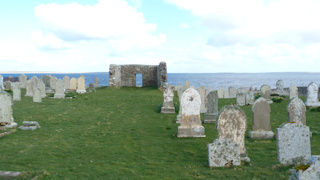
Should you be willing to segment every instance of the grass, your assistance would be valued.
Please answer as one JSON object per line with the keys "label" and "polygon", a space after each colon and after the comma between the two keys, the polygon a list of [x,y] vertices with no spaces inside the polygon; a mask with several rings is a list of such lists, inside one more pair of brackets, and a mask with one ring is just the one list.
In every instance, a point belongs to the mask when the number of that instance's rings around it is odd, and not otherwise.
{"label": "grass", "polygon": [[[177,114],[161,114],[156,112],[156,107],[163,102],[163,94],[155,88],[146,87],[140,88],[126,88],[116,89],[101,87],[95,92],[88,94],[79,94],[73,99],[56,99],[46,98],[40,103],[32,103],[32,97],[22,96],[22,101],[14,103],[13,117],[20,126],[23,121],[38,121],[42,128],[32,131],[23,131],[19,129],[14,133],[0,138],[1,143],[0,154],[0,171],[19,171],[24,172],[19,179],[30,179],[36,175],[41,179],[288,179],[291,173],[289,169],[293,167],[285,167],[278,165],[276,140],[250,140],[247,133],[245,144],[251,162],[228,168],[209,168],[208,163],[207,144],[212,143],[217,136],[217,131],[214,124],[204,124],[207,138],[176,138],[178,126],[175,122]],[[312,112],[308,110],[306,114],[307,124],[313,133],[311,141],[313,155],[320,154],[320,128],[318,120],[319,112]],[[288,120],[286,107],[289,101],[287,97],[280,103],[271,103],[271,125],[273,131]],[[246,113],[248,123],[247,132],[251,129],[252,123],[251,106],[244,106],[240,108]],[[225,105],[236,104],[235,99],[219,99],[219,110]],[[177,95],[173,101],[178,102]]]}

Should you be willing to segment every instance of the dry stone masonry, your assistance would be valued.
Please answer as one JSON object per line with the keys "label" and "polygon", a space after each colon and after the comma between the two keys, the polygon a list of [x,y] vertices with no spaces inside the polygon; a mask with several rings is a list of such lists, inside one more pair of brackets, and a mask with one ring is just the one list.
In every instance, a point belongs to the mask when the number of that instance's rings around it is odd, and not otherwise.
{"label": "dry stone masonry", "polygon": [[297,97],[292,99],[291,99],[290,103],[289,103],[287,108],[288,114],[288,121],[291,122],[300,122],[304,125],[306,125],[306,116],[305,118],[306,107],[302,100]]}
{"label": "dry stone masonry", "polygon": [[216,120],[218,116],[218,96],[217,91],[211,91],[207,96],[207,103],[208,101],[207,109],[207,113],[204,114],[204,123],[214,123]]}

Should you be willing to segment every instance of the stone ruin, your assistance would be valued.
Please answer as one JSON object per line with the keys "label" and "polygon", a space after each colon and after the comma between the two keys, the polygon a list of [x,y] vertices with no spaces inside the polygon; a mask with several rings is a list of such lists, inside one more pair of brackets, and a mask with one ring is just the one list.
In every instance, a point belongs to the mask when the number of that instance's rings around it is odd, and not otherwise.
{"label": "stone ruin", "polygon": [[131,87],[136,87],[136,74],[142,74],[142,86],[155,86],[159,88],[162,88],[167,82],[167,67],[165,62],[160,62],[160,64],[158,65],[139,65],[135,64],[129,65],[122,65],[110,64],[109,71],[109,86],[118,87],[126,86]]}

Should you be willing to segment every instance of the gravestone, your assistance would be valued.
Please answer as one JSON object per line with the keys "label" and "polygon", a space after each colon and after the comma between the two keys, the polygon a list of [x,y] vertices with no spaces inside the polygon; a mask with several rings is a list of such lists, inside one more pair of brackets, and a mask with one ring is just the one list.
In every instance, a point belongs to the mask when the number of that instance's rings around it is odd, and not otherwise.
{"label": "gravestone", "polygon": [[221,139],[231,139],[240,146],[240,153],[242,158],[248,158],[247,153],[245,147],[245,133],[247,126],[247,119],[245,114],[238,106],[228,105],[222,108],[219,113],[216,124],[216,127],[218,131],[218,138]]}
{"label": "gravestone", "polygon": [[96,91],[95,86],[93,83],[90,83],[89,86],[89,92],[95,92]]}
{"label": "gravestone", "polygon": [[298,88],[295,86],[290,86],[290,99],[292,99],[296,97],[300,97],[298,95]]}
{"label": "gravestone", "polygon": [[254,92],[252,91],[248,91],[246,94],[246,99],[245,97],[246,101],[246,105],[250,105],[254,104],[255,99]]}
{"label": "gravestone", "polygon": [[69,89],[70,85],[70,79],[66,74],[63,78],[64,86],[65,91],[67,89]]}
{"label": "gravestone", "polygon": [[46,97],[46,93],[45,86],[44,81],[43,83],[40,79],[38,82],[38,87],[36,87],[40,89],[41,97],[41,98],[45,98]]}
{"label": "gravestone", "polygon": [[201,100],[201,104],[200,113],[206,113],[207,111],[207,97],[208,93],[207,89],[203,86],[200,86],[197,91],[198,91],[199,95],[200,93]]}
{"label": "gravestone", "polygon": [[271,89],[269,85],[263,85],[261,88],[261,97],[262,97],[267,100],[268,103],[271,104],[274,102],[270,99]]}
{"label": "gravestone", "polygon": [[276,92],[280,95],[284,95],[284,84],[282,80],[278,80],[276,83]]}
{"label": "gravestone", "polygon": [[40,89],[36,88],[33,95],[33,102],[42,102],[41,93]]}
{"label": "gravestone", "polygon": [[96,76],[96,78],[94,78],[94,85],[95,87],[99,87],[100,85],[99,84],[99,80]]}
{"label": "gravestone", "polygon": [[27,76],[23,74],[22,74],[19,76],[20,88],[26,88],[27,78]]}
{"label": "gravestone", "polygon": [[77,86],[77,80],[75,78],[71,78],[70,83],[70,88],[68,89],[72,90],[76,90]]}
{"label": "gravestone", "polygon": [[30,80],[32,81],[35,88],[37,87],[38,79],[36,76],[33,76]]}
{"label": "gravestone", "polygon": [[40,126],[38,122],[36,121],[23,121],[23,126],[18,127],[22,130],[34,130],[40,128]]}
{"label": "gravestone", "polygon": [[79,77],[78,82],[78,86],[76,92],[81,94],[86,93],[85,84],[85,79],[82,77],[83,75]]}
{"label": "gravestone", "polygon": [[65,98],[64,89],[64,82],[60,79],[56,81],[55,90],[54,98]]}
{"label": "gravestone", "polygon": [[320,106],[320,102],[318,100],[318,85],[313,82],[309,84],[307,90],[308,91],[307,94],[307,99],[305,103],[306,106],[311,106],[316,107]]}
{"label": "gravestone", "polygon": [[10,81],[5,81],[5,89],[10,90],[12,90],[12,82]]}
{"label": "gravestone", "polygon": [[271,139],[274,137],[274,133],[271,131],[270,120],[270,113],[271,111],[269,103],[262,97],[261,97],[256,100],[251,109],[252,113],[253,120],[252,131],[249,131],[249,137],[252,139]]}
{"label": "gravestone", "polygon": [[218,94],[218,98],[221,98],[219,99],[224,98],[224,93],[225,95],[224,91],[226,91],[222,88],[219,88],[217,92]]}
{"label": "gravestone", "polygon": [[0,122],[1,124],[5,124],[7,128],[12,128],[17,126],[17,123],[14,122],[13,113],[13,102],[12,98],[10,94],[4,91],[3,90],[0,94]]}
{"label": "gravestone", "polygon": [[14,82],[14,78],[11,76],[9,76],[7,80],[7,81]]}
{"label": "gravestone", "polygon": [[237,93],[242,93],[246,94],[249,90],[247,88],[241,87],[237,89]]}
{"label": "gravestone", "polygon": [[208,150],[209,167],[221,167],[238,166],[241,164],[240,153],[240,148],[238,144],[236,143],[231,139],[215,139],[215,141],[211,144],[207,144]]}
{"label": "gravestone", "polygon": [[223,98],[225,99],[229,99],[230,98],[229,93],[229,91],[228,90],[224,90],[224,93]]}
{"label": "gravestone", "polygon": [[201,125],[200,114],[201,99],[199,94],[196,90],[192,88],[188,88],[183,94],[181,98],[182,113],[182,117],[181,124],[178,128],[178,133],[177,137],[205,137],[205,130],[203,126]]}
{"label": "gravestone", "polygon": [[244,106],[246,103],[246,98],[245,100],[246,97],[244,93],[237,93],[236,98],[236,102],[238,106]]}
{"label": "gravestone", "polygon": [[50,85],[51,89],[55,90],[56,89],[55,85],[56,87],[57,77],[54,76],[50,78]]}
{"label": "gravestone", "polygon": [[320,156],[318,155],[315,155],[311,156],[311,160],[307,163],[310,165],[307,169],[298,169],[298,170],[294,168],[290,169],[290,170],[292,174],[289,178],[289,180],[315,180],[320,179]]}
{"label": "gravestone", "polygon": [[3,76],[1,74],[0,77],[0,89],[1,87],[3,91],[5,89],[4,86]]}
{"label": "gravestone", "polygon": [[175,91],[178,91],[180,88],[184,87],[180,84],[179,84],[175,86]]}
{"label": "gravestone", "polygon": [[186,81],[184,86],[181,87],[183,88],[178,89],[177,93],[178,95],[180,105],[179,108],[179,114],[177,116],[176,123],[181,123],[182,116],[182,112],[181,99],[183,92],[190,87],[190,82],[188,81]]}
{"label": "gravestone", "polygon": [[21,92],[20,85],[18,84],[14,84],[13,87],[13,100],[16,101],[21,101]]}
{"label": "gravestone", "polygon": [[85,76],[83,75],[79,76],[82,77],[85,81]]}
{"label": "gravestone", "polygon": [[51,76],[47,75],[46,74],[43,78],[43,83],[44,81],[46,93],[51,93],[52,89],[51,88],[50,82]]}
{"label": "gravestone", "polygon": [[237,89],[233,87],[229,87],[229,97],[232,98],[236,98],[237,90]]}
{"label": "gravestone", "polygon": [[277,140],[278,156],[278,161],[280,164],[287,165],[294,165],[305,164],[310,160],[311,156],[310,138],[310,134],[309,127],[302,124],[303,123],[297,122],[299,123],[287,123],[276,129]]}
{"label": "gravestone", "polygon": [[34,86],[34,82],[30,80],[27,80],[26,91],[26,95],[24,96],[28,96],[32,97],[34,93],[34,89],[35,91]]}
{"label": "gravestone", "polygon": [[207,109],[207,113],[204,114],[204,123],[213,123],[215,122],[217,117],[218,117],[218,96],[217,91],[211,91],[207,96],[207,103],[208,101]]}
{"label": "gravestone", "polygon": [[287,109],[288,113],[288,122],[300,122],[304,125],[306,125],[306,116],[305,118],[306,107],[302,100],[297,97],[295,98],[290,100],[290,104],[289,102]]}
{"label": "gravestone", "polygon": [[175,113],[175,109],[173,104],[173,100],[174,94],[173,88],[167,87],[163,93],[164,100],[163,105],[161,109],[161,113]]}
{"label": "gravestone", "polygon": [[186,80],[188,81],[185,81],[185,85],[183,85],[189,88],[190,86],[190,81]]}

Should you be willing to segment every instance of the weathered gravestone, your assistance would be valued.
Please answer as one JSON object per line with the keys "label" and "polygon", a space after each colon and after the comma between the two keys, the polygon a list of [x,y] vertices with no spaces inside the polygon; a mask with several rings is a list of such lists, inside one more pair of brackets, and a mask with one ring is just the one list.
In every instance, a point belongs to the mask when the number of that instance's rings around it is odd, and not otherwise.
{"label": "weathered gravestone", "polygon": [[21,92],[20,85],[18,84],[14,84],[13,87],[13,100],[16,101],[21,101]]}
{"label": "weathered gravestone", "polygon": [[94,78],[94,85],[95,87],[99,87],[99,80],[96,76],[96,78]]}
{"label": "weathered gravestone", "polygon": [[50,93],[52,91],[50,83],[51,76],[47,75],[46,74],[43,78],[43,83],[44,81],[46,93]]}
{"label": "weathered gravestone", "polygon": [[297,97],[293,99],[292,98],[287,108],[288,114],[288,122],[300,122],[304,125],[306,125],[306,116],[305,118],[306,107],[302,100]]}
{"label": "weathered gravestone", "polygon": [[236,98],[236,102],[238,106],[244,106],[246,103],[246,98],[245,100],[246,97],[244,93],[237,93]]}
{"label": "weathered gravestone", "polygon": [[83,75],[79,76],[82,77],[85,81],[85,76]]}
{"label": "weathered gravestone", "polygon": [[242,87],[241,87],[237,89],[237,93],[242,93],[246,94],[249,90],[249,89]]}
{"label": "weathered gravestone", "polygon": [[203,126],[201,125],[200,114],[201,99],[199,94],[195,89],[191,88],[188,88],[183,94],[181,99],[182,113],[182,117],[181,124],[178,128],[178,137],[205,137],[205,130]]}
{"label": "weathered gravestone", "polygon": [[173,100],[174,94],[173,88],[169,87],[167,87],[163,93],[164,100],[163,105],[161,109],[161,113],[175,113],[175,109],[173,104]]}
{"label": "weathered gravestone", "polygon": [[40,89],[36,88],[34,91],[33,98],[33,102],[42,102],[41,93]]}
{"label": "weathered gravestone", "polygon": [[292,174],[289,178],[289,180],[319,180],[320,178],[320,156],[318,155],[314,155],[310,157],[312,158],[311,159],[308,163],[308,165],[311,165],[306,169],[298,169],[298,170],[294,168],[290,170]]}
{"label": "weathered gravestone", "polygon": [[180,84],[179,84],[175,86],[175,91],[177,91],[184,86]]}
{"label": "weathered gravestone", "polygon": [[229,97],[232,98],[236,98],[237,90],[237,89],[233,87],[229,87]]}
{"label": "weathered gravestone", "polygon": [[270,113],[271,111],[270,106],[266,100],[262,97],[261,97],[257,99],[253,105],[251,111],[252,111],[253,119],[252,131],[249,131],[249,137],[252,139],[271,139],[274,137],[274,133],[271,131],[270,120]]}
{"label": "weathered gravestone", "polygon": [[295,86],[290,86],[290,99],[292,99],[296,97],[300,97],[298,95],[298,88]]}
{"label": "weathered gravestone", "polygon": [[246,99],[245,97],[246,101],[246,105],[250,105],[254,104],[255,99],[254,92],[252,91],[248,91],[246,94]]}
{"label": "weathered gravestone", "polygon": [[276,83],[276,91],[279,95],[283,95],[284,93],[284,84],[282,80],[278,80]]}
{"label": "weathered gravestone", "polygon": [[181,87],[183,88],[178,89],[178,90],[177,92],[180,104],[179,110],[179,114],[177,116],[176,123],[181,123],[182,116],[182,112],[181,99],[183,92],[190,87],[190,83],[189,81],[185,81],[185,85],[183,86]]}
{"label": "weathered gravestone", "polygon": [[5,89],[4,86],[3,76],[1,74],[0,77],[0,89],[1,87],[3,91]]}
{"label": "weathered gravestone", "polygon": [[229,106],[225,106],[220,110],[218,118],[217,117],[216,127],[218,131],[218,138],[221,139],[231,139],[236,143],[239,145],[240,149],[241,159],[243,160],[250,161],[248,157],[247,158],[247,154],[245,146],[245,133],[247,126],[247,119],[245,114],[238,106],[228,105]]}
{"label": "weathered gravestone", "polygon": [[60,79],[56,81],[55,90],[54,98],[65,98],[64,89],[64,82]]}
{"label": "weathered gravestone", "polygon": [[307,98],[306,103],[305,101],[306,106],[312,106],[316,107],[320,106],[320,102],[318,100],[318,89],[319,89],[317,84],[313,82],[309,84],[307,90],[308,91],[307,94]]}
{"label": "weathered gravestone", "polygon": [[70,88],[68,89],[72,90],[76,90],[77,88],[77,80],[75,78],[71,78],[70,83]]}
{"label": "weathered gravestone", "polygon": [[262,97],[267,100],[268,103],[270,104],[274,103],[273,102],[270,98],[271,89],[269,85],[262,85],[261,90],[261,97]]}
{"label": "weathered gravestone", "polygon": [[17,126],[17,123],[14,122],[14,119],[12,114],[13,102],[12,98],[10,94],[4,91],[3,90],[0,94],[0,124],[9,128],[12,128]]}
{"label": "weathered gravestone", "polygon": [[22,74],[17,78],[19,78],[20,86],[20,88],[26,88],[27,78],[27,76],[23,74]]}
{"label": "weathered gravestone", "polygon": [[5,81],[5,89],[10,90],[12,90],[12,82],[10,81]]}
{"label": "weathered gravestone", "polygon": [[217,117],[218,117],[218,96],[217,91],[211,91],[207,96],[207,103],[208,101],[207,109],[207,113],[204,114],[204,123],[213,123],[215,122]]}
{"label": "weathered gravestone", "polygon": [[46,97],[46,93],[45,86],[44,81],[43,83],[40,79],[38,82],[38,87],[36,87],[40,89],[41,97],[41,98],[45,98]]}
{"label": "weathered gravestone", "polygon": [[30,79],[33,83],[35,89],[37,87],[38,79],[36,76],[34,76]]}
{"label": "weathered gravestone", "polygon": [[200,113],[204,113],[207,112],[207,97],[208,93],[207,89],[203,86],[200,86],[197,91],[198,91],[199,95],[200,93],[201,100],[201,104]]}
{"label": "weathered gravestone", "polygon": [[65,91],[67,89],[69,89],[70,85],[70,79],[66,74],[63,78],[64,86]]}
{"label": "weathered gravestone", "polygon": [[40,128],[40,126],[38,122],[36,121],[23,121],[23,126],[18,127],[22,130],[34,130]]}
{"label": "weathered gravestone", "polygon": [[88,90],[90,91],[88,92],[95,92],[96,91],[95,86],[93,83],[90,83],[89,86]]}
{"label": "weathered gravestone", "polygon": [[305,164],[310,160],[311,156],[310,138],[310,134],[309,127],[304,125],[300,122],[296,123],[287,123],[276,129],[277,140],[278,156],[278,162],[281,164],[287,165],[300,164]]}
{"label": "weathered gravestone", "polygon": [[231,139],[215,139],[213,143],[207,145],[208,149],[208,153],[209,165],[211,167],[222,167],[239,166],[241,163],[240,152],[240,148],[238,144],[236,143]]}
{"label": "weathered gravestone", "polygon": [[86,93],[85,84],[85,79],[82,77],[83,75],[79,77],[78,82],[78,86],[76,92],[81,94]]}
{"label": "weathered gravestone", "polygon": [[35,87],[34,82],[30,80],[27,80],[26,93],[25,97],[26,96],[28,96],[32,97],[34,93],[35,89],[34,90]]}
{"label": "weathered gravestone", "polygon": [[229,93],[229,91],[228,90],[224,90],[224,93],[223,98],[226,99],[230,98]]}
{"label": "weathered gravestone", "polygon": [[225,90],[224,89],[220,87],[217,92],[218,94],[218,98],[224,98]]}
{"label": "weathered gravestone", "polygon": [[55,90],[56,89],[55,85],[56,87],[57,77],[54,76],[50,78],[50,85],[51,89]]}

